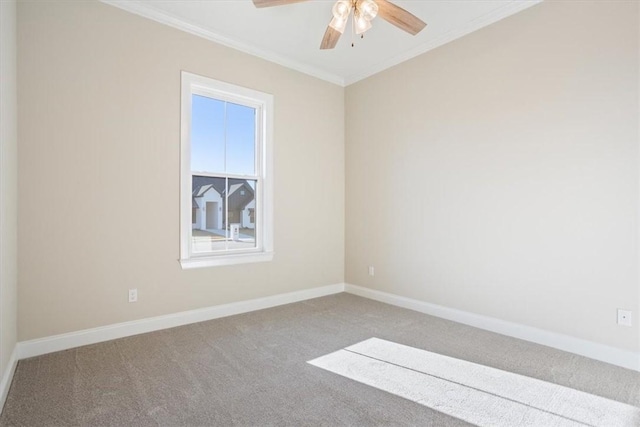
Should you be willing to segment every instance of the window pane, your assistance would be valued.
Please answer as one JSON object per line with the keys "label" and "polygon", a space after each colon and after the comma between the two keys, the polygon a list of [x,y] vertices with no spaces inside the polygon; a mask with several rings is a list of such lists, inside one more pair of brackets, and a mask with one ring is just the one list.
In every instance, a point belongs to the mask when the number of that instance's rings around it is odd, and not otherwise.
{"label": "window pane", "polygon": [[251,180],[228,179],[228,212],[229,234],[229,241],[228,245],[229,249],[248,249],[256,247],[256,207],[255,198],[256,180]]}
{"label": "window pane", "polygon": [[200,253],[224,250],[227,248],[228,233],[225,223],[225,200],[226,178],[215,178],[192,175],[192,253]]}
{"label": "window pane", "polygon": [[225,102],[202,96],[196,95],[192,95],[191,151],[191,170],[195,172],[200,172],[221,173],[225,171]]}
{"label": "window pane", "polygon": [[255,198],[256,180],[216,178],[192,175],[192,253],[201,253],[223,251],[230,249],[250,249],[256,247],[256,207]]}
{"label": "window pane", "polygon": [[255,175],[255,109],[253,108],[231,103],[227,103],[227,125],[226,148],[226,172],[231,174],[246,175]]}

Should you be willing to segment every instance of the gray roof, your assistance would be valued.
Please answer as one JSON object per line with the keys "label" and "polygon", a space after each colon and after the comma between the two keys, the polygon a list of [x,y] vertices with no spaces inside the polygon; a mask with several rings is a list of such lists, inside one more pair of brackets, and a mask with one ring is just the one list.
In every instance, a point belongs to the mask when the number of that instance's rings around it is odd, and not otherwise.
{"label": "gray roof", "polygon": [[[198,208],[199,206],[196,199],[201,197],[212,188],[219,193],[221,197],[225,197],[225,178],[216,178],[192,175],[192,208]],[[230,179],[231,183],[229,190],[229,210],[240,210],[245,208],[248,203],[254,198],[254,191],[246,180]],[[231,197],[241,188],[248,190],[249,194],[237,197]]]}

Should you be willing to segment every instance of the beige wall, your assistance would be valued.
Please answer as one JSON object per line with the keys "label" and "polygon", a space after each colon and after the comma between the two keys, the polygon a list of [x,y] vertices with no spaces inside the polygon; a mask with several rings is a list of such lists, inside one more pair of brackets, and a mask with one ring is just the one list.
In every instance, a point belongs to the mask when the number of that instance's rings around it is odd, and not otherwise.
{"label": "beige wall", "polygon": [[[346,228],[344,220],[344,89],[96,2],[22,2],[19,7],[19,129],[21,137],[19,200],[20,340],[341,282],[346,249],[346,280],[360,285],[637,351],[640,329],[615,326],[615,308],[624,307],[639,312],[638,271],[638,174],[639,9],[637,3],[547,2],[350,87],[346,91],[347,146]],[[179,82],[181,69],[275,94],[276,105],[275,260],[271,263],[182,271],[178,264]],[[127,288],[139,289],[139,303],[126,303]],[[376,266],[376,277],[367,277],[367,265]],[[12,312],[2,308],[3,319]]]}
{"label": "beige wall", "polygon": [[[344,275],[344,89],[97,2],[20,2],[18,10],[19,131],[20,135],[19,182],[19,337],[20,341],[109,324],[342,282]],[[185,70],[273,94],[275,98],[275,255],[274,262],[182,271],[179,265],[179,180],[180,70]],[[138,288],[139,303],[127,303],[127,289]]]}
{"label": "beige wall", "polygon": [[16,299],[17,273],[17,134],[16,75],[16,1],[0,1],[0,83],[0,377],[4,374],[16,343],[17,325],[17,303]]}
{"label": "beige wall", "polygon": [[[639,175],[638,131],[639,15],[637,2],[588,2],[548,1],[347,88],[346,95],[346,282],[628,349],[638,349],[638,255]],[[629,308],[636,314],[634,328],[616,326],[616,308]],[[367,276],[367,265],[375,265],[376,277]]]}

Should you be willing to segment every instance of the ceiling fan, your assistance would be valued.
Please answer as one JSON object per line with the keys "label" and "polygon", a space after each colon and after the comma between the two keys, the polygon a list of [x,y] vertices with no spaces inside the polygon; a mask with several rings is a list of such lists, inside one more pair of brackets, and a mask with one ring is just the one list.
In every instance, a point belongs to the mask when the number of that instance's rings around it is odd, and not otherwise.
{"label": "ceiling fan", "polygon": [[[378,16],[397,27],[413,35],[418,34],[427,24],[411,13],[387,0],[337,0],[332,9],[333,17],[327,28],[319,49],[333,49],[344,31],[349,21],[349,17],[353,16],[352,21],[354,33],[360,35],[372,27],[371,21]],[[308,0],[253,0],[254,5],[258,8],[285,5]]]}

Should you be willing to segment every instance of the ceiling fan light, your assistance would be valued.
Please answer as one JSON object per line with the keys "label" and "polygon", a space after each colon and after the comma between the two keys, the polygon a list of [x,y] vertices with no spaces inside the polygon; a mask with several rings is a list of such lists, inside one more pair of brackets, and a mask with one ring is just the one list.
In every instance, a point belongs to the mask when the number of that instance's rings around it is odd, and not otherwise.
{"label": "ceiling fan light", "polygon": [[329,26],[337,31],[342,34],[345,30],[348,19],[348,17],[343,19],[340,19],[336,17],[334,17],[331,21],[329,25]]}
{"label": "ceiling fan light", "polygon": [[340,20],[346,20],[350,13],[352,5],[348,0],[339,0],[333,5],[332,11],[334,18]]}
{"label": "ceiling fan light", "polygon": [[374,0],[364,0],[359,4],[360,13],[366,20],[371,21],[377,16],[379,8],[377,4],[376,4]]}
{"label": "ceiling fan light", "polygon": [[358,36],[359,35],[365,32],[371,28],[372,26],[371,22],[365,18],[363,14],[358,14],[358,15],[354,17],[355,21],[355,32]]}

